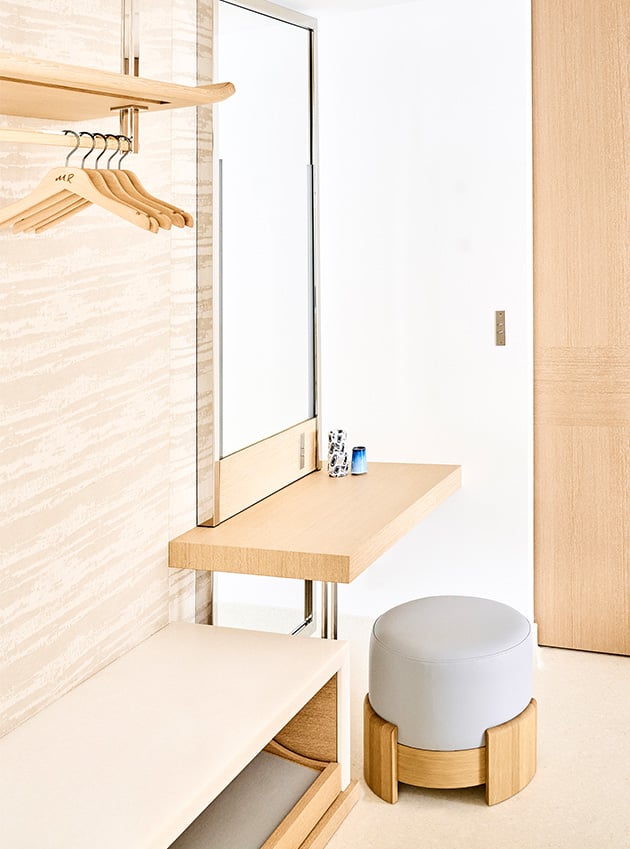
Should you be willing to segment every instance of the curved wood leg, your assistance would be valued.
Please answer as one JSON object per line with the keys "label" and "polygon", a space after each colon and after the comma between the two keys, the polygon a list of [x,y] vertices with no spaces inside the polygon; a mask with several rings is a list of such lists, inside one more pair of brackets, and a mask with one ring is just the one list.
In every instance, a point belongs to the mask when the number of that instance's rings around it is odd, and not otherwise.
{"label": "curved wood leg", "polygon": [[515,718],[498,726],[488,729],[486,733],[487,770],[486,787],[486,801],[489,806],[503,801],[517,793],[526,786],[533,777],[536,771],[537,713],[537,703],[533,698],[527,708]]}
{"label": "curved wood leg", "polygon": [[397,747],[398,771],[398,781],[418,787],[441,789],[451,789],[476,786],[484,783],[486,778],[486,754],[485,747],[463,750],[444,751],[415,749],[399,743]]}
{"label": "curved wood leg", "polygon": [[398,800],[398,781],[420,787],[437,788],[454,788],[486,784],[486,803],[492,805],[504,801],[522,790],[532,779],[536,771],[537,707],[534,698],[522,713],[505,723],[486,730],[486,745],[477,749],[450,751],[435,751],[416,749],[398,743],[396,726],[376,715],[366,695],[364,703],[364,773],[367,784],[376,795],[392,804]]}
{"label": "curved wood leg", "polygon": [[381,718],[374,712],[366,694],[364,702],[364,775],[366,782],[372,791],[386,802],[394,803],[398,801],[397,727]]}

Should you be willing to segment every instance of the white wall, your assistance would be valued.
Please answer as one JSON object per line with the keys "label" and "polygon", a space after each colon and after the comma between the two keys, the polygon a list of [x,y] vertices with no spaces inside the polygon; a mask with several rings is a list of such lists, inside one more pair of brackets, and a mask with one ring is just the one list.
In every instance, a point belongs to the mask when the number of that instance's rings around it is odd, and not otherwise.
{"label": "white wall", "polygon": [[[323,428],[344,427],[352,444],[366,444],[369,460],[462,463],[464,488],[392,549],[351,586],[342,589],[340,601],[343,611],[370,616],[414,596],[436,593],[470,593],[500,599],[532,615],[531,472],[531,205],[530,8],[528,0],[416,2],[351,13],[312,12],[319,17],[321,243]],[[275,604],[289,603],[286,589],[221,576],[220,599]],[[507,310],[507,347],[494,346],[494,311]]]}

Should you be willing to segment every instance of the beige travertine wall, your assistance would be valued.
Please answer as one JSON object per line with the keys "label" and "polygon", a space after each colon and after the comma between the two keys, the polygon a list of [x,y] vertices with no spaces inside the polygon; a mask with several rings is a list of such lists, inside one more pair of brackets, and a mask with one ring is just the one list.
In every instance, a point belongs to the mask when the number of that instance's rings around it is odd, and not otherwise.
{"label": "beige travertine wall", "polygon": [[[195,523],[195,234],[190,228],[151,235],[93,207],[43,234],[17,236],[0,229],[0,504],[0,735],[162,626],[171,618],[194,618],[192,579],[188,572],[168,576],[167,540]],[[120,0],[0,1],[0,50],[119,71]],[[135,170],[150,191],[195,212],[195,110],[146,116],[141,125],[140,154],[125,165]],[[195,83],[196,4],[190,0],[146,0],[141,5],[141,75]],[[64,163],[61,149],[0,144],[0,206],[26,194],[50,168]],[[57,129],[52,123],[0,116],[1,124]],[[116,132],[113,119],[84,129]]]}

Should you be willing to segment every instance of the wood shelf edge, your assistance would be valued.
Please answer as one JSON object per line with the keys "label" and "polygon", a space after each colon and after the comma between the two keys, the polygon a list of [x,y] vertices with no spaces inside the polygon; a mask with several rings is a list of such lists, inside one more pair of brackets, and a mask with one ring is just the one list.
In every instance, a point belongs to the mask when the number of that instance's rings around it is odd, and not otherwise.
{"label": "wood shelf edge", "polygon": [[[228,82],[191,86],[36,59],[0,51],[0,111],[6,114],[64,120],[81,119],[73,113],[85,111],[85,118],[110,116],[112,106],[120,108],[120,101],[139,104],[150,111],[215,103],[226,99],[236,91],[233,84]],[[45,91],[46,104],[41,100]],[[71,105],[74,99],[78,105]]]}
{"label": "wood shelf edge", "polygon": [[350,556],[341,554],[299,553],[294,559],[287,551],[256,548],[245,548],[237,546],[219,546],[212,544],[209,536],[207,542],[197,536],[197,531],[211,533],[213,528],[195,527],[169,542],[169,567],[177,569],[192,569],[198,571],[211,571],[272,577],[279,577],[300,580],[332,581],[342,583],[350,583],[351,561]]}

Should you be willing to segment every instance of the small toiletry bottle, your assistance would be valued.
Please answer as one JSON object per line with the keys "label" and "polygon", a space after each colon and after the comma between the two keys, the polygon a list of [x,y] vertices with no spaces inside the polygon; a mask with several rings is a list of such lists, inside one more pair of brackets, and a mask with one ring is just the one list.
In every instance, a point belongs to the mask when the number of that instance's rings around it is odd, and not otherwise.
{"label": "small toiletry bottle", "polygon": [[367,474],[367,465],[366,448],[363,446],[357,446],[352,448],[351,474],[356,475]]}
{"label": "small toiletry bottle", "polygon": [[341,429],[335,430],[330,430],[328,436],[328,474],[332,477],[342,477],[348,475],[348,455],[346,447],[347,433]]}

